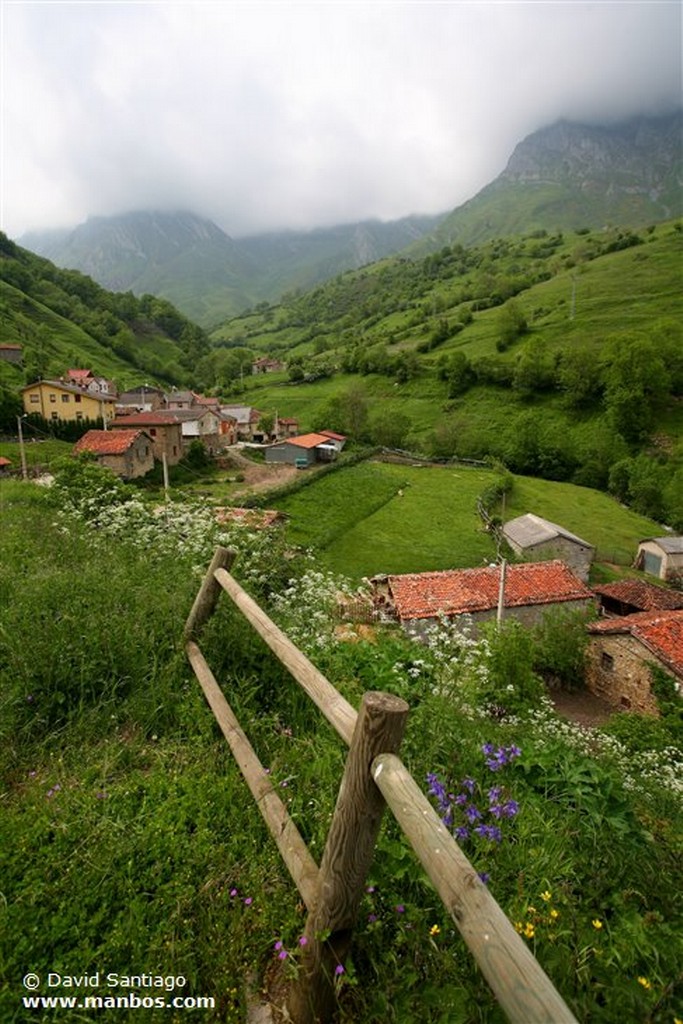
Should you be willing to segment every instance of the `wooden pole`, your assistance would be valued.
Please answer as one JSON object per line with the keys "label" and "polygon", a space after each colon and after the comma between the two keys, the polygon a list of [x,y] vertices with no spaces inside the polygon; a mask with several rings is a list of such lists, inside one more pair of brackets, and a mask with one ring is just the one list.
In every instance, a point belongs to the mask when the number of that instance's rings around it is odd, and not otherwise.
{"label": "wooden pole", "polygon": [[320,868],[318,897],[306,923],[304,954],[299,976],[288,1000],[288,1010],[295,1024],[323,1024],[331,1019],[336,1007],[335,982],[337,968],[342,967],[350,945],[352,932],[370,866],[385,804],[382,796],[372,780],[371,764],[378,753],[398,751],[402,740],[409,708],[406,702],[394,695],[372,692],[364,695],[353,736],[337,801]]}
{"label": "wooden pole", "polygon": [[270,777],[254,751],[196,643],[189,641],[186,646],[186,653],[208,702],[255,800],[262,816],[299,891],[304,902],[309,910],[313,906],[318,887],[318,868],[290,816],[286,807],[274,790]]}
{"label": "wooden pole", "polygon": [[268,617],[258,605],[223,568],[215,570],[215,579],[231,598],[253,627],[301,686],[348,745],[351,741],[358,716],[354,709],[308,659]]}
{"label": "wooden pole", "polygon": [[513,1024],[577,1024],[576,1020],[532,954],[486,887],[399,758],[390,753],[381,753],[372,764],[373,777],[458,928],[505,1013]]}
{"label": "wooden pole", "polygon": [[22,426],[22,416],[17,416],[18,435],[19,443],[22,477],[24,480],[28,480],[28,475],[25,449]]}
{"label": "wooden pole", "polygon": [[196,597],[184,628],[184,636],[186,640],[194,639],[214,611],[221,589],[215,578],[215,572],[220,568],[230,568],[235,557],[234,551],[218,546],[215,552],[199,591]]}

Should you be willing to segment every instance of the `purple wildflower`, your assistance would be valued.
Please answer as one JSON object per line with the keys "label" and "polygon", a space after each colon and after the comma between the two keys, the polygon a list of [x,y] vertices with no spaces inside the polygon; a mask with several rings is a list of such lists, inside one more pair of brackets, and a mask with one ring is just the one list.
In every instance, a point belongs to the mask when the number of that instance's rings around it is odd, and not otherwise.
{"label": "purple wildflower", "polygon": [[459,806],[466,804],[469,798],[467,794],[461,793],[454,799],[454,803]]}
{"label": "purple wildflower", "polygon": [[462,787],[464,788],[471,794],[474,792],[476,785],[475,781],[468,777],[462,780]]}
{"label": "purple wildflower", "polygon": [[251,897],[246,897],[243,902],[246,906],[250,906],[253,902],[253,898]]}
{"label": "purple wildflower", "polygon": [[493,803],[500,799],[501,791],[502,793],[501,787],[497,786],[489,789],[488,794],[489,802]]}
{"label": "purple wildflower", "polygon": [[473,804],[469,804],[465,810],[465,815],[468,821],[472,824],[476,821],[481,819],[482,815],[478,808]]}
{"label": "purple wildflower", "polygon": [[369,913],[367,920],[369,924],[375,923],[378,919],[377,915],[373,913],[371,913],[370,915]]}
{"label": "purple wildflower", "polygon": [[464,826],[458,826],[454,831],[454,835],[456,839],[463,841],[467,840],[470,834],[468,828]]}
{"label": "purple wildflower", "polygon": [[298,943],[300,947],[304,947],[308,944],[308,940],[306,936],[304,935],[303,935],[299,938]]}
{"label": "purple wildflower", "polygon": [[283,949],[278,954],[278,958],[279,960],[284,961],[288,956],[289,955],[287,951]]}
{"label": "purple wildflower", "polygon": [[402,914],[406,911],[404,905],[400,904],[395,906],[396,913]]}
{"label": "purple wildflower", "polygon": [[519,810],[519,805],[517,801],[513,800],[508,800],[503,807],[503,812],[504,816],[510,818],[515,817]]}
{"label": "purple wildflower", "polygon": [[475,827],[474,831],[476,834],[493,842],[500,842],[502,839],[502,831],[496,826],[483,824]]}
{"label": "purple wildflower", "polygon": [[335,976],[338,977],[344,974],[345,973],[345,969],[342,964],[338,964],[335,968]]}
{"label": "purple wildflower", "polygon": [[490,878],[490,874],[487,872],[480,872],[479,877],[481,881],[484,885],[488,885]]}

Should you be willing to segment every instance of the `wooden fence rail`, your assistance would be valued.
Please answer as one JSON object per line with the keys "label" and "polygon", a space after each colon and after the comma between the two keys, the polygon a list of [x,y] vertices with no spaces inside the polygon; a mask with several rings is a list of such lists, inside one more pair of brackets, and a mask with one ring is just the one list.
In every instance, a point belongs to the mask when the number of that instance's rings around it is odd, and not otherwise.
{"label": "wooden fence rail", "polygon": [[[385,806],[392,811],[499,1002],[512,1024],[576,1024],[576,1020],[397,755],[406,723],[409,705],[391,694],[365,693],[358,714],[228,573],[234,554],[218,547],[185,625],[186,653],[200,685],[309,912],[301,971],[289,995],[287,1009],[294,1024],[324,1024],[333,1017],[335,1006],[334,973],[349,951],[352,933]],[[320,868],[314,861],[205,660],[196,641],[202,627],[214,611],[221,591],[226,593],[350,748]]]}

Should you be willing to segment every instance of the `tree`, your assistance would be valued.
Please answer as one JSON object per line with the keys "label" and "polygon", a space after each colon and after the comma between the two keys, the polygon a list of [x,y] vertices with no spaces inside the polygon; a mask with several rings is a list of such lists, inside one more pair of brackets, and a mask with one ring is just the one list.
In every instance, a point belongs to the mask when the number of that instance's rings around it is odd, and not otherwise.
{"label": "tree", "polygon": [[404,444],[411,427],[411,420],[406,414],[400,411],[397,412],[387,408],[380,408],[370,419],[369,433],[374,443],[387,448],[401,448]]}
{"label": "tree", "polygon": [[516,300],[511,300],[504,305],[499,312],[497,321],[498,335],[497,347],[499,351],[503,351],[511,346],[514,341],[528,330],[528,324],[525,314]]}
{"label": "tree", "polygon": [[631,337],[613,342],[605,376],[605,405],[614,429],[628,441],[634,443],[642,440],[652,428],[655,413],[671,392],[671,377],[660,354],[649,341],[638,337]]}

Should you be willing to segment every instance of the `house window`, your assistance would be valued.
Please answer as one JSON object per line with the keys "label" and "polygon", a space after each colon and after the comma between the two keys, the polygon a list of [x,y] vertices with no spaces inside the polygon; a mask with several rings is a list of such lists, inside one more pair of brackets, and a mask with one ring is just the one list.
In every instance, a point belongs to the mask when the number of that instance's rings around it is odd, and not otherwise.
{"label": "house window", "polygon": [[40,396],[36,394],[31,394],[30,397],[30,402],[35,404],[39,403],[40,399]]}
{"label": "house window", "polygon": [[172,449],[172,453],[174,456],[177,455],[177,446],[173,445]]}
{"label": "house window", "polygon": [[76,403],[80,403],[81,401],[82,396],[80,395],[76,395],[74,396],[74,400]]}
{"label": "house window", "polygon": [[77,411],[79,412],[76,412],[76,419],[77,421],[81,421],[83,418],[83,414],[81,411]]}
{"label": "house window", "polygon": [[601,666],[603,670],[608,671],[612,671],[614,667],[614,657],[606,652],[602,652],[601,657]]}
{"label": "house window", "polygon": [[57,412],[56,411],[51,413],[51,419],[55,421],[58,420],[59,417]]}
{"label": "house window", "polygon": [[150,428],[150,435],[154,437],[156,436],[157,432],[156,428],[152,428],[154,427]]}
{"label": "house window", "polygon": [[56,396],[54,393],[50,393],[49,398],[50,402],[52,403],[56,403]]}
{"label": "house window", "polygon": [[62,393],[61,398],[62,403],[68,403],[70,399],[70,398],[68,394],[63,394]]}

